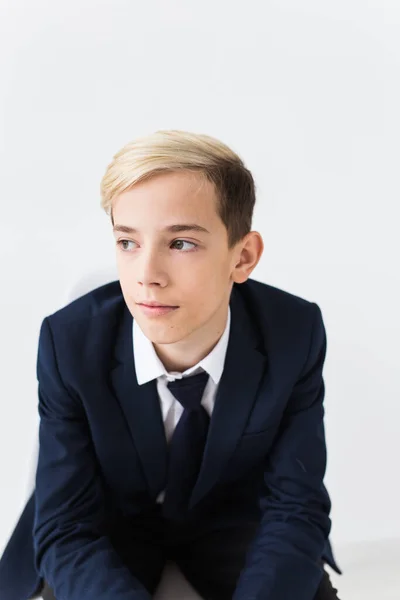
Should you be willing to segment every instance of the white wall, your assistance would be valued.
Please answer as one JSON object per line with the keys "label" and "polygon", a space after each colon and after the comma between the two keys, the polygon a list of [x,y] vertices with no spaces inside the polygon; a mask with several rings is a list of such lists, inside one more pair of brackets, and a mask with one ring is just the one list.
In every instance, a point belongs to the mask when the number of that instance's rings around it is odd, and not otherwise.
{"label": "white wall", "polygon": [[400,5],[395,1],[369,0],[237,2],[213,0],[156,2],[73,0],[67,2],[12,0],[0,4],[0,128],[0,188],[1,192],[0,241],[1,278],[0,343],[1,372],[0,431],[0,550],[5,544],[27,498],[37,432],[37,389],[35,367],[39,328],[42,318],[62,305],[68,284],[87,270],[114,264],[114,250],[109,222],[99,205],[99,182],[112,155],[129,140],[161,128],[186,129],[211,134],[231,145],[253,171],[259,191],[254,226],[265,239],[265,253],[254,277],[320,304],[329,338],[326,365],[326,423],[329,459],[326,483],[333,499],[333,539],[335,543],[400,535],[398,466],[400,414],[399,340],[399,263]]}

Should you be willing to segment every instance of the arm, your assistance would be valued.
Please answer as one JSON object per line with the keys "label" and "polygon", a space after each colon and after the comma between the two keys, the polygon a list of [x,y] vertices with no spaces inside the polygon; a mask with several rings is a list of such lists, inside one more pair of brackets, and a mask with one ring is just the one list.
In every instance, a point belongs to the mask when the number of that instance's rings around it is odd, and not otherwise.
{"label": "arm", "polygon": [[331,523],[329,516],[331,505],[329,497],[323,483],[326,467],[326,448],[323,418],[324,383],[322,373],[326,352],[326,335],[320,308],[314,303],[314,323],[309,354],[301,375],[293,389],[284,415],[279,435],[268,457],[264,475],[265,493],[260,500],[263,515],[258,532],[248,552],[245,566],[239,579],[233,600],[314,600],[322,577],[322,567],[318,564],[330,531]]}
{"label": "arm", "polygon": [[58,368],[50,325],[47,318],[43,321],[40,332],[37,365],[40,422],[39,435],[39,454],[36,478],[34,527],[33,531],[36,568],[52,588],[58,600],[150,600],[150,595],[123,563],[109,541],[105,527],[103,492],[97,472],[97,464],[84,411],[80,401],[63,383]]}

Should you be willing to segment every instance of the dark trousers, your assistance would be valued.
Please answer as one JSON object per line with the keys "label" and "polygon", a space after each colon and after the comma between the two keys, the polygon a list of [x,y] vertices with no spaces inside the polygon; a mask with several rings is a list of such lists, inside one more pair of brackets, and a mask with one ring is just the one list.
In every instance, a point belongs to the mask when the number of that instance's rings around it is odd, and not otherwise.
{"label": "dark trousers", "polygon": [[[233,596],[240,573],[244,566],[246,553],[257,529],[258,523],[236,524],[228,523],[222,527],[210,521],[194,528],[187,525],[180,527],[163,522],[158,511],[139,517],[135,529],[135,539],[129,547],[129,556],[122,557],[136,576],[151,594],[154,594],[161,579],[163,569],[166,561],[171,560],[175,562],[186,578],[204,600],[231,600]],[[337,591],[332,585],[326,570],[314,600],[338,600]],[[56,600],[50,588],[46,584],[42,594],[44,600]]]}

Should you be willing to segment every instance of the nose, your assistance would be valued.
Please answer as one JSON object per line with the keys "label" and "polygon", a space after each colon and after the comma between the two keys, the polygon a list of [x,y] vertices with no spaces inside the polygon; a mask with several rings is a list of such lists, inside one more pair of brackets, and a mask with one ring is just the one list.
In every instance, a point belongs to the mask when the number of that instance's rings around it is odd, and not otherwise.
{"label": "nose", "polygon": [[167,284],[167,276],[162,264],[161,254],[155,249],[150,249],[148,250],[142,250],[141,254],[136,263],[137,273],[137,282],[143,286],[152,286],[157,285],[163,287]]}

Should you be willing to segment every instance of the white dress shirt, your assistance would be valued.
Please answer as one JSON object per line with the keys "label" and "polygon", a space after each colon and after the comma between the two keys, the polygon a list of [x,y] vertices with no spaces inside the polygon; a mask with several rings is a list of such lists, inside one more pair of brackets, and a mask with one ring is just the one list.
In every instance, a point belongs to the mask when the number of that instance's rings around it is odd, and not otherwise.
{"label": "white dress shirt", "polygon": [[[203,371],[207,372],[210,376],[204,391],[201,403],[211,418],[218,386],[223,372],[230,331],[231,312],[228,306],[228,315],[225,329],[220,339],[211,352],[194,366],[181,373],[174,371],[168,372],[156,353],[153,344],[144,334],[134,318],[133,323],[133,344],[135,368],[138,384],[142,385],[157,378],[157,388],[167,442],[169,442],[176,426],[183,411],[183,407],[176,399],[167,387],[168,382],[193,375]],[[156,502],[162,502],[165,492],[161,492]]]}

